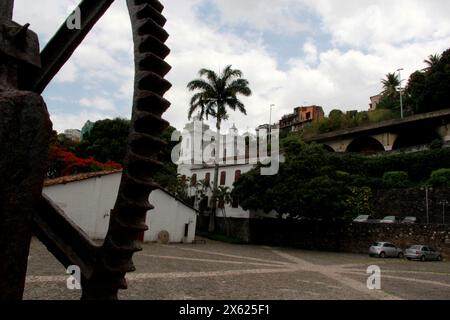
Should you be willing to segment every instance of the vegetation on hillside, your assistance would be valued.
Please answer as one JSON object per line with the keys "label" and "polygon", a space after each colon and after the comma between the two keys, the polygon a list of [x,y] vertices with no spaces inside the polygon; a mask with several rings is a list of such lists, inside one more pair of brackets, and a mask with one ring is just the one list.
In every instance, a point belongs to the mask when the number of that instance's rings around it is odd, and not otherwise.
{"label": "vegetation on hillside", "polygon": [[74,150],[77,146],[76,143],[66,138],[63,135],[57,136],[55,131],[49,150],[48,163],[47,178],[52,179],[64,176],[73,175],[82,173],[97,172],[102,171],[117,170],[122,168],[121,164],[110,160],[103,162],[97,160],[92,157],[82,158],[75,155]]}
{"label": "vegetation on hillside", "polygon": [[[372,157],[354,154],[339,154],[326,152],[321,145],[313,144],[309,145],[301,143],[296,136],[289,136],[282,143],[286,158],[286,162],[282,164],[278,175],[272,176],[261,176],[259,167],[244,175],[235,185],[232,196],[238,196],[240,200],[240,205],[245,209],[263,210],[267,212],[274,210],[281,214],[289,214],[291,218],[301,218],[299,217],[330,219],[352,217],[359,214],[371,214],[369,204],[372,191],[383,188],[400,188],[428,184],[430,177],[434,171],[448,167],[450,163],[450,149],[439,149],[414,153],[410,153]],[[448,172],[434,173],[434,181],[445,183]]]}
{"label": "vegetation on hillside", "polygon": [[[430,55],[424,62],[427,67],[422,70],[418,70],[410,76],[404,89],[403,98],[404,114],[407,116],[431,112],[450,108],[450,48],[441,54]],[[339,110],[333,110],[328,117],[306,127],[304,131],[305,135],[312,135],[325,133],[393,119],[400,118],[400,95],[398,88],[402,85],[398,73],[388,73],[385,78],[381,80],[382,88],[381,98],[376,110],[371,112],[365,112],[352,111],[345,113]]]}

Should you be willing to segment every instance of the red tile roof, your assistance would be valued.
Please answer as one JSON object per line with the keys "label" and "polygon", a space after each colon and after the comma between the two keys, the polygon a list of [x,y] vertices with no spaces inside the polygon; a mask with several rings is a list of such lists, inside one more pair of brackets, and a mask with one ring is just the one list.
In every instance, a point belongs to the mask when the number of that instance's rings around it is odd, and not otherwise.
{"label": "red tile roof", "polygon": [[79,175],[66,176],[53,179],[46,180],[43,185],[46,187],[57,185],[64,184],[81,181],[89,179],[94,178],[105,176],[117,173],[121,173],[123,170],[121,169],[119,170],[115,170],[96,172],[77,174]]}

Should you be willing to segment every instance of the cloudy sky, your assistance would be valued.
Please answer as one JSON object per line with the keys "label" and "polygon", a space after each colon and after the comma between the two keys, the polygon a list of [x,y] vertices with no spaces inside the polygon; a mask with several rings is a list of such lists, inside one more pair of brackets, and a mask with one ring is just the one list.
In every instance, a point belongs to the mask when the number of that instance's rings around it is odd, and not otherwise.
{"label": "cloudy sky", "polygon": [[[189,94],[185,85],[196,76],[199,69],[203,67],[219,71],[229,64],[242,70],[251,85],[254,95],[244,99],[249,115],[232,114],[228,125],[235,123],[241,130],[252,129],[258,125],[269,121],[269,106],[274,103],[273,119],[278,119],[298,105],[322,105],[326,112],[336,108],[347,110],[367,110],[370,97],[381,90],[380,80],[387,73],[404,67],[403,79],[416,70],[424,67],[423,60],[431,54],[441,52],[450,47],[450,2],[446,0],[234,0],[162,0],[168,22],[166,27],[171,36],[168,45],[173,51],[167,61],[174,67],[168,77],[174,86],[166,97],[173,105],[164,117],[180,130],[187,120]],[[88,120],[94,121],[105,118],[130,117],[133,85],[133,65],[131,28],[124,0],[117,0],[98,24],[44,94],[56,130],[79,128]],[[70,0],[16,0],[15,20],[20,23],[30,22],[34,31],[38,32],[43,47],[78,1]]]}

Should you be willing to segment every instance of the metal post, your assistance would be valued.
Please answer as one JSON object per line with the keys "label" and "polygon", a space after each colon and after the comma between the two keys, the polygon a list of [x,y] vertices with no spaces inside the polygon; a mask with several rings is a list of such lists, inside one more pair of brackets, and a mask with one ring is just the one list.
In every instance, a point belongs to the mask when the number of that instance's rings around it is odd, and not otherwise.
{"label": "metal post", "polygon": [[402,89],[402,84],[401,71],[404,69],[398,69],[399,76],[399,80],[400,86],[399,84],[400,101],[401,115],[401,119],[405,118],[404,117],[403,106],[403,100],[402,93],[403,87]]}
{"label": "metal post", "polygon": [[272,104],[270,106],[270,114],[269,129],[269,134],[271,134],[272,124],[272,108],[276,105]]}
{"label": "metal post", "polygon": [[427,224],[429,224],[429,201],[428,186],[425,187],[426,197],[426,208],[427,220]]}
{"label": "metal post", "polygon": [[443,225],[445,225],[445,212],[446,206],[450,203],[446,200],[445,200],[441,201],[441,202],[443,210]]}
{"label": "metal post", "polygon": [[401,87],[400,90],[400,101],[401,115],[401,119],[404,119],[403,103],[402,89]]}
{"label": "metal post", "polygon": [[445,225],[445,210],[446,202],[444,202],[443,205],[443,225]]}

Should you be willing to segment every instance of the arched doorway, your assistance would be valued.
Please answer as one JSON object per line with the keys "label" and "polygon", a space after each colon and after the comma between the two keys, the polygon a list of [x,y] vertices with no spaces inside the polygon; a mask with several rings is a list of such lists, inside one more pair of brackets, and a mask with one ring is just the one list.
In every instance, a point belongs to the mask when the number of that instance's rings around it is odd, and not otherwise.
{"label": "arched doorway", "polygon": [[436,140],[442,140],[439,134],[433,131],[429,130],[428,131],[422,130],[417,130],[401,134],[396,140],[393,146],[393,150],[398,150],[417,147],[427,145],[431,143]]}
{"label": "arched doorway", "polygon": [[356,153],[373,154],[386,151],[383,145],[383,144],[374,138],[370,137],[361,137],[354,140],[350,144],[347,149],[347,152]]}
{"label": "arched doorway", "polygon": [[323,147],[326,151],[334,153],[335,151],[332,147],[326,144],[321,145],[323,146]]}

